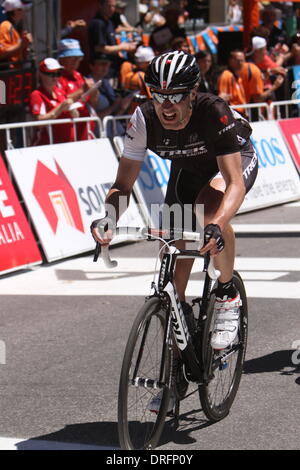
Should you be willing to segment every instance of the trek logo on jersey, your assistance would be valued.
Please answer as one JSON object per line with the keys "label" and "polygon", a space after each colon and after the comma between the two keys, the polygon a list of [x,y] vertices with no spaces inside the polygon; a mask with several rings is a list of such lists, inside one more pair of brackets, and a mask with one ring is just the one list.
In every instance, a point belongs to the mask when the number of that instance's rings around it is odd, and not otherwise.
{"label": "trek logo on jersey", "polygon": [[228,131],[234,127],[235,127],[235,123],[231,123],[231,124],[227,126],[219,131],[218,132],[219,135],[221,135]]}
{"label": "trek logo on jersey", "polygon": [[55,164],[57,173],[54,172],[41,162],[38,161],[35,174],[32,192],[50,225],[53,232],[56,233],[59,221],[63,221],[68,225],[84,233],[84,228],[76,193],[62,170],[55,160]]}

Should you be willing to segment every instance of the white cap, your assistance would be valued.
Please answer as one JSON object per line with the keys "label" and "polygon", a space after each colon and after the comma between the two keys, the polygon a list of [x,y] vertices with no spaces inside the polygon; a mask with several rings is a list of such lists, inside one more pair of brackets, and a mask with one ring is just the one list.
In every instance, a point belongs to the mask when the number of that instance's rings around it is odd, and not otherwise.
{"label": "white cap", "polygon": [[136,62],[151,62],[152,60],[155,56],[153,49],[150,47],[141,46],[139,47],[138,47],[134,56]]}
{"label": "white cap", "polygon": [[53,72],[58,71],[61,69],[63,69],[63,67],[56,59],[52,58],[46,58],[40,62],[39,65],[39,70],[44,73],[49,73]]}
{"label": "white cap", "polygon": [[252,38],[252,51],[254,52],[255,50],[263,48],[267,46],[267,42],[265,38],[258,36],[256,36]]}
{"label": "white cap", "polygon": [[31,7],[32,5],[32,3],[26,2],[28,3],[24,3],[20,0],[4,0],[4,3],[3,1],[2,6],[5,12],[14,11],[12,10],[21,9],[27,9]]}

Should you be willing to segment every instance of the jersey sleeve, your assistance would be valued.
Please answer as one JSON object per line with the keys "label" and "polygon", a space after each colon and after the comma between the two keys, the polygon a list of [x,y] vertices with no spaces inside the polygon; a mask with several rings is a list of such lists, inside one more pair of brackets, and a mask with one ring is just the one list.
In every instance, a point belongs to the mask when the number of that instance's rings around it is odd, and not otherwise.
{"label": "jersey sleeve", "polygon": [[132,160],[143,161],[145,157],[147,145],[146,125],[144,117],[142,112],[139,107],[137,107],[130,120],[128,124],[124,139],[124,150],[122,156]]}
{"label": "jersey sleeve", "polygon": [[210,111],[210,116],[207,121],[207,131],[208,139],[214,146],[214,152],[216,156],[224,155],[234,153],[239,151],[240,147],[237,135],[236,121],[232,112],[228,105],[223,100],[219,99],[212,104]]}
{"label": "jersey sleeve", "polygon": [[40,94],[37,90],[36,90],[31,93],[30,98],[30,110],[32,115],[36,116],[41,115],[45,115],[47,111],[46,110],[45,102],[43,100]]}

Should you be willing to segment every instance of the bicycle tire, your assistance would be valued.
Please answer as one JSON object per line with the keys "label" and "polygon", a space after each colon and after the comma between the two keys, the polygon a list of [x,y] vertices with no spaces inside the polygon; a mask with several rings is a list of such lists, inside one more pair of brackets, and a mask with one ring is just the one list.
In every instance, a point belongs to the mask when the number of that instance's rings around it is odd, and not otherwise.
{"label": "bicycle tire", "polygon": [[[170,397],[172,352],[169,339],[165,351],[165,360],[163,366],[163,380],[165,384],[162,394],[161,406],[157,415],[146,408],[151,398],[157,394],[158,389],[132,385],[132,374],[136,368],[136,364],[139,363],[139,369],[134,375],[145,379],[158,381],[161,362],[166,324],[166,312],[162,310],[162,305],[160,299],[152,296],[141,308],[133,324],[126,347],[120,377],[118,403],[118,427],[119,439],[121,448],[126,450],[145,449],[154,449],[159,441],[164,425]],[[145,342],[141,348],[141,341]]]}
{"label": "bicycle tire", "polygon": [[[239,329],[235,345],[231,348],[232,354],[224,364],[220,363],[220,356],[226,354],[226,350],[218,351],[213,350],[210,343],[214,323],[213,306],[214,308],[215,295],[212,293],[209,303],[202,339],[202,351],[204,368],[207,372],[208,378],[207,382],[199,385],[199,395],[202,408],[206,416],[210,421],[215,422],[225,418],[228,414],[235,398],[241,379],[247,344],[248,322],[248,311],[246,291],[242,279],[238,273],[234,270],[233,281],[235,286],[240,294],[242,302],[240,309],[240,320]],[[235,346],[238,349],[234,350]]]}

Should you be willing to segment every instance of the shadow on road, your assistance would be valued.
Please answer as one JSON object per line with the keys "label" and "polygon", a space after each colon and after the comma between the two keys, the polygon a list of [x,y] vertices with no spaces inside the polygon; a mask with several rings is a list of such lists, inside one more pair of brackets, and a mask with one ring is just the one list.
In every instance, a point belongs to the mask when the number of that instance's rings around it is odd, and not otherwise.
{"label": "shadow on road", "polygon": [[[117,422],[100,422],[98,423],[81,423],[69,425],[62,429],[55,432],[43,435],[16,443],[17,450],[102,450],[120,450],[118,437]],[[182,445],[188,445],[197,441],[190,434],[212,424],[201,416],[201,409],[197,409],[181,414],[178,422],[172,418],[166,421],[162,435],[156,450],[159,450],[160,446],[168,444],[170,442]]]}
{"label": "shadow on road", "polygon": [[55,432],[48,434],[35,437],[35,438],[20,442],[17,445],[18,450],[49,449],[64,448],[62,449],[74,448],[77,444],[79,448],[90,447],[95,447],[103,449],[120,449],[119,444],[117,426],[117,422],[101,422],[97,423],[83,423],[68,425],[64,428]]}
{"label": "shadow on road", "polygon": [[184,445],[188,445],[197,442],[197,439],[192,437],[190,434],[196,431],[207,427],[213,424],[204,417],[201,409],[195,409],[188,412],[180,414],[178,422],[173,418],[166,422],[164,428],[159,444],[160,445],[156,447],[159,451],[159,446],[167,444],[170,442],[177,444]]}
{"label": "shadow on road", "polygon": [[[270,354],[250,360],[246,360],[244,364],[244,374],[262,373],[275,372],[279,372],[283,375],[287,375],[300,374],[300,351],[290,350],[283,350],[279,351],[276,351]],[[295,382],[300,386],[300,377],[298,377]]]}

